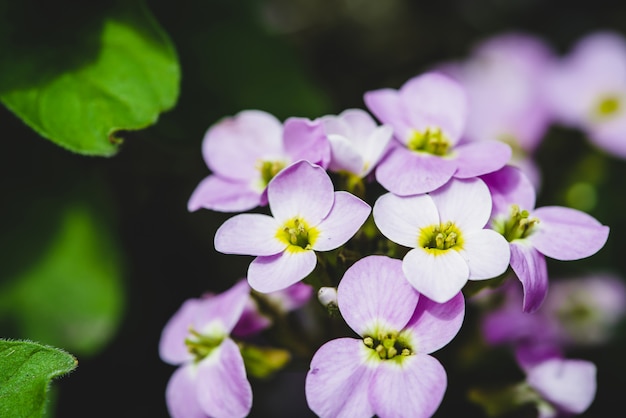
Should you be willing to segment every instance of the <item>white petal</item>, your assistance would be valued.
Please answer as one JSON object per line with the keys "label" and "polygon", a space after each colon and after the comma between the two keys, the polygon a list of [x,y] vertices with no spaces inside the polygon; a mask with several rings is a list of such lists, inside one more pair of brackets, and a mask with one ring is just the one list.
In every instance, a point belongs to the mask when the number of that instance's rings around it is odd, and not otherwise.
{"label": "white petal", "polygon": [[464,232],[483,228],[486,224],[491,214],[492,202],[490,193],[488,188],[484,182],[477,178],[472,179],[452,179],[444,186],[430,193],[430,195],[435,203],[440,215],[441,223],[451,221]]}
{"label": "white petal", "polygon": [[260,256],[267,256],[277,254],[285,249],[286,244],[280,241],[276,236],[277,232],[281,226],[275,219],[269,216],[260,214],[240,214],[229,219],[220,226],[216,232],[214,239],[215,250],[227,254],[234,254]]}
{"label": "white petal", "polygon": [[502,235],[492,230],[483,229],[481,230],[473,231],[463,235],[463,248],[460,253],[466,261],[469,267],[470,273],[469,280],[481,280],[494,278],[505,272],[508,267],[510,259],[510,245]]}
{"label": "white petal", "polygon": [[247,278],[251,287],[259,292],[266,293],[272,292],[284,289],[305,278],[315,267],[317,260],[314,250],[305,250],[294,252],[287,250],[283,252],[274,256],[264,257],[257,257],[249,266]]}
{"label": "white petal", "polygon": [[356,233],[366,220],[371,210],[368,204],[364,202],[360,199],[346,192],[335,192],[335,200],[332,209],[326,218],[316,227],[320,233],[313,245],[313,249],[317,251],[328,251],[337,248],[345,243]]}

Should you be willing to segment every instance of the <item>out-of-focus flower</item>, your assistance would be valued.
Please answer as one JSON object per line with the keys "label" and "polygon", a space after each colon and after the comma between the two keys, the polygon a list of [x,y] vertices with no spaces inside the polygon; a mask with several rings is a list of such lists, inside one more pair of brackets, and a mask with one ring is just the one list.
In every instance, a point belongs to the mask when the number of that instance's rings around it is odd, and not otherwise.
{"label": "out-of-focus flower", "polygon": [[380,162],[375,172],[376,179],[381,185],[394,194],[405,196],[429,192],[442,186],[452,177],[469,178],[497,170],[507,163],[511,156],[510,146],[498,141],[487,141],[458,144],[463,134],[467,115],[467,99],[465,91],[458,82],[447,76],[434,72],[425,74],[409,79],[398,91],[390,88],[366,92],[364,98],[366,105],[381,122],[393,127],[395,142],[387,156]]}
{"label": "out-of-focus flower", "polygon": [[492,203],[488,188],[481,179],[453,179],[444,186],[428,194],[404,197],[388,193],[382,196],[376,201],[373,211],[375,223],[383,234],[392,241],[404,246],[412,248],[404,257],[402,267],[405,275],[413,287],[431,299],[440,303],[448,301],[460,291],[468,280],[481,280],[494,278],[505,272],[509,264],[510,252],[506,240],[492,229],[484,229],[490,217]]}
{"label": "out-of-focus flower", "polygon": [[593,255],[603,247],[608,237],[609,227],[605,226],[588,214],[571,208],[555,206],[535,207],[535,191],[529,179],[517,167],[507,166],[498,171],[482,176],[490,190],[494,201],[491,226],[496,231],[503,235],[510,244],[511,254],[510,265],[524,287],[523,311],[532,312],[539,308],[545,298],[548,288],[548,278],[545,257],[563,261],[581,259]]}
{"label": "out-of-focus flower", "polygon": [[271,181],[268,187],[268,200],[272,216],[261,214],[239,214],[226,221],[216,232],[214,241],[216,250],[225,253],[257,256],[250,264],[247,277],[252,288],[263,293],[273,292],[287,287],[301,280],[312,272],[317,262],[315,251],[329,251],[346,243],[358,230],[368,217],[371,209],[365,202],[347,192],[334,192],[333,183],[324,169],[305,161],[299,161],[286,168]]}
{"label": "out-of-focus flower", "polygon": [[546,89],[553,112],[562,124],[583,130],[594,144],[611,154],[626,159],[626,94],[626,41],[621,35],[611,32],[597,32],[588,35],[577,42],[570,53],[554,66],[546,82]]}
{"label": "out-of-focus flower", "polygon": [[252,406],[252,394],[251,387],[247,379],[243,358],[237,345],[230,337],[231,332],[240,318],[249,295],[249,287],[245,281],[241,281],[230,289],[220,294],[212,295],[202,299],[190,299],[185,302],[164,327],[159,344],[160,359],[170,364],[180,366],[173,374],[166,388],[166,399],[169,412],[175,418],[194,418],[215,417],[234,418],[247,416]]}
{"label": "out-of-focus flower", "polygon": [[346,322],[361,338],[340,338],[327,342],[314,355],[306,378],[305,391],[309,407],[321,417],[361,417],[382,416],[429,417],[438,409],[447,386],[446,373],[440,362],[429,354],[447,345],[460,329],[464,316],[464,297],[459,293],[446,304],[437,304],[415,291],[404,278],[400,261],[383,256],[368,256],[358,261],[347,270],[338,287],[338,307]]}
{"label": "out-of-focus flower", "polygon": [[273,177],[286,167],[296,161],[303,160],[326,167],[330,159],[330,148],[319,120],[313,121],[303,118],[288,118],[283,125],[273,115],[257,110],[246,110],[218,122],[207,131],[202,144],[202,153],[205,161],[212,174],[201,181],[192,194],[188,203],[188,210],[193,211],[202,208],[225,212],[235,212],[244,211],[267,204],[266,187]]}

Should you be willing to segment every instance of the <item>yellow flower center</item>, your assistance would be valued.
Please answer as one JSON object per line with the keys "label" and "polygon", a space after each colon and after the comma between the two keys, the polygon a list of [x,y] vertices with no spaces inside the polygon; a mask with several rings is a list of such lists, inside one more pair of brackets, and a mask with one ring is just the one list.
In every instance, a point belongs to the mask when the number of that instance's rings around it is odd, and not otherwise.
{"label": "yellow flower center", "polygon": [[261,161],[257,163],[256,167],[261,175],[260,186],[263,190],[268,184],[282,169],[286,167],[287,163],[284,161],[276,160],[278,161]]}
{"label": "yellow flower center", "polygon": [[453,222],[449,222],[436,225],[432,225],[421,229],[418,239],[418,245],[436,254],[436,253],[450,249],[461,250],[463,242],[462,234],[458,227]]}
{"label": "yellow flower center", "polygon": [[447,137],[443,133],[439,127],[428,127],[424,132],[414,131],[413,132],[407,143],[407,147],[411,150],[419,152],[424,152],[440,156],[446,155],[451,144]]}
{"label": "yellow flower center", "polygon": [[493,229],[505,237],[510,242],[516,239],[523,239],[530,235],[533,231],[535,225],[539,223],[539,219],[534,217],[530,217],[528,210],[520,210],[519,205],[511,205],[510,214],[508,218],[500,218],[493,221]]}
{"label": "yellow flower center", "polygon": [[205,335],[198,332],[193,327],[189,327],[189,337],[185,339],[185,344],[189,352],[194,356],[194,361],[200,361],[206,357],[217,347],[221,344],[225,337],[219,333],[215,335]]}
{"label": "yellow flower center", "polygon": [[606,119],[610,118],[614,116],[622,110],[622,105],[621,101],[619,97],[615,95],[608,95],[601,98],[597,103],[593,110],[595,118],[600,119]]}
{"label": "yellow flower center", "polygon": [[366,335],[363,339],[364,345],[373,350],[380,360],[387,360],[391,359],[400,360],[404,357],[414,354],[406,339],[404,338],[396,332],[379,332],[372,335]]}
{"label": "yellow flower center", "polygon": [[311,249],[319,235],[319,230],[313,227],[310,227],[306,221],[299,217],[294,217],[286,222],[277,232],[276,237],[288,245],[287,249],[293,252],[309,250]]}

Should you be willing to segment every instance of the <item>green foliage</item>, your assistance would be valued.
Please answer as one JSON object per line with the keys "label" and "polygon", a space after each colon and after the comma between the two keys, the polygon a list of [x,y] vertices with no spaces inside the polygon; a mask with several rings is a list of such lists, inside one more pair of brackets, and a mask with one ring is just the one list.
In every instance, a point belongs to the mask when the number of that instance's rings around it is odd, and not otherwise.
{"label": "green foliage", "polygon": [[[90,1],[86,6],[67,1],[50,10],[53,16],[29,13],[32,9],[46,7],[42,2],[30,0],[0,6],[0,51],[5,51],[0,56],[0,98],[5,105],[38,133],[57,144],[74,152],[87,155],[110,156],[116,153],[120,145],[119,131],[141,129],[155,123],[160,113],[174,106],[178,96],[180,73],[177,57],[172,44],[144,5],[137,1],[104,2],[92,8]],[[11,22],[18,22],[21,26],[13,26]]]}
{"label": "green foliage", "polygon": [[16,341],[0,340],[0,416],[16,418],[34,418],[43,416],[50,382],[54,378],[65,374],[75,369],[77,365],[77,360],[67,352],[56,348],[26,341]]}
{"label": "green foliage", "polygon": [[245,365],[247,373],[251,376],[258,378],[267,378],[283,368],[289,361],[291,357],[288,351],[281,349],[269,347],[262,347],[249,344],[244,344],[240,343],[240,349]]}

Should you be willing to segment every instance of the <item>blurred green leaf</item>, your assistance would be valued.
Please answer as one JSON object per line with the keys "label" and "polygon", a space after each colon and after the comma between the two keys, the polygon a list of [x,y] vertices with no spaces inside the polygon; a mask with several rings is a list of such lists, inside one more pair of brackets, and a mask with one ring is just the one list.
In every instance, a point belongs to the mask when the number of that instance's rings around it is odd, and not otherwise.
{"label": "blurred green leaf", "polygon": [[290,353],[283,349],[268,347],[261,347],[249,344],[240,343],[240,349],[245,365],[247,373],[252,376],[259,378],[266,378],[284,367],[288,363],[291,358]]}
{"label": "blurred green leaf", "polygon": [[27,341],[14,341],[0,340],[0,417],[27,418],[41,417],[44,412],[50,381],[54,378],[70,372],[77,366],[77,361],[73,356],[62,350]]}
{"label": "blurred green leaf", "polygon": [[[134,1],[106,3],[94,5],[94,12],[75,2],[66,0],[51,11],[54,16],[43,16],[55,26],[38,21],[36,15],[42,15],[43,2],[35,0],[0,6],[0,52],[0,98],[5,105],[38,133],[66,149],[85,155],[111,156],[117,152],[121,140],[117,136],[119,131],[142,129],[156,122],[160,113],[174,106],[178,97],[180,69],[173,45],[142,2]],[[72,18],[56,14],[61,10]],[[73,10],[85,11],[85,17]],[[36,7],[39,13],[31,12]]]}

